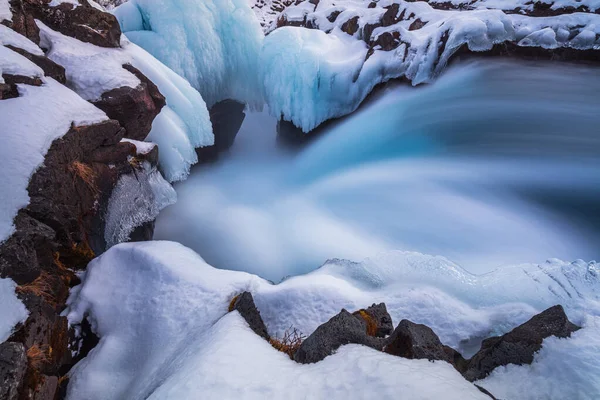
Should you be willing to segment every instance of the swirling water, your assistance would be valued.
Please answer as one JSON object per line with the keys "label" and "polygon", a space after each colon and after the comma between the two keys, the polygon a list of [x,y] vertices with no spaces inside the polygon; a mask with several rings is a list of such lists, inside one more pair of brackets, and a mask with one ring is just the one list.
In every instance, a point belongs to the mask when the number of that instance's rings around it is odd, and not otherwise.
{"label": "swirling water", "polygon": [[155,239],[175,240],[197,251],[208,262],[217,267],[252,272],[272,280],[313,270],[329,258],[361,259],[389,250],[405,250],[444,256],[475,273],[483,273],[506,264],[541,262],[549,258],[590,260],[600,258],[600,76],[598,69],[561,64],[543,65],[501,62],[456,65],[431,85],[415,88],[392,84],[377,93],[353,115],[327,126],[311,141],[300,147],[285,146],[277,136],[277,121],[266,113],[249,113],[232,148],[215,163],[196,166],[188,180],[175,185],[179,201],[162,212],[157,221]]}

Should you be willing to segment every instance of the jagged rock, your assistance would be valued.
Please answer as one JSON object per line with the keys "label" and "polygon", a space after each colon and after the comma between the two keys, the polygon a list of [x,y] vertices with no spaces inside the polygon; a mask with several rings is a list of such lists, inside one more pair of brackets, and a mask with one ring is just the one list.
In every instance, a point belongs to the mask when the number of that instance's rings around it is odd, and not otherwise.
{"label": "jagged rock", "polygon": [[228,149],[232,146],[239,131],[245,119],[245,104],[229,99],[216,103],[210,110],[210,117],[213,128],[213,132],[215,137],[215,142],[213,146],[204,147],[196,149],[200,161],[212,161],[216,159],[219,153]]}
{"label": "jagged rock", "polygon": [[493,400],[498,400],[495,396],[486,389],[476,384],[474,386],[481,392],[489,397]]}
{"label": "jagged rock", "polygon": [[7,400],[17,400],[19,391],[24,379],[27,367],[27,358],[25,348],[22,343],[7,342],[0,344],[0,399]]}
{"label": "jagged rock", "polygon": [[[57,375],[61,365],[70,362],[71,354],[68,349],[69,337],[68,322],[66,317],[59,316],[56,312],[55,308],[44,299],[32,294],[26,294],[21,296],[22,300],[31,314],[23,325],[11,336],[10,340],[22,343],[28,348],[36,345],[41,348],[47,349],[46,362],[41,365],[39,369],[41,373],[49,375]],[[68,292],[65,287],[63,296],[66,298]],[[58,300],[64,304],[64,299],[53,299]]]}
{"label": "jagged rock", "polygon": [[8,45],[7,47],[13,51],[18,53],[31,61],[38,66],[44,71],[44,75],[52,78],[56,80],[60,83],[65,84],[66,80],[65,69],[60,65],[56,63],[48,58],[44,56],[36,55],[30,53],[20,48]]}
{"label": "jagged rock", "polygon": [[384,303],[374,304],[370,307],[366,309],[362,309],[352,314],[364,320],[367,326],[367,333],[369,336],[384,337],[391,334],[394,330],[391,316],[390,316]]}
{"label": "jagged rock", "polygon": [[267,329],[254,302],[252,294],[249,292],[244,292],[234,298],[229,311],[237,310],[246,321],[252,330],[258,335],[267,340],[270,339]]}
{"label": "jagged rock", "polygon": [[156,85],[137,69],[130,65],[124,65],[123,67],[135,75],[142,82],[135,88],[125,86],[111,90],[102,94],[101,98],[93,103],[95,105],[106,113],[109,118],[116,120],[125,128],[126,132],[125,137],[136,140],[142,141],[146,138],[150,131],[154,120],[166,103],[163,95],[161,94]]}
{"label": "jagged rock", "polygon": [[360,17],[356,16],[343,23],[341,29],[345,32],[352,36],[353,35],[358,31],[359,27],[359,18]]}
{"label": "jagged rock", "polygon": [[410,359],[417,359],[440,360],[445,361],[456,366],[460,366],[464,362],[461,355],[453,349],[442,344],[439,338],[432,329],[422,324],[417,324],[407,320],[402,320],[390,338],[384,350],[386,353]]}
{"label": "jagged rock", "polygon": [[56,6],[50,6],[47,0],[11,0],[11,7],[14,13],[12,28],[39,44],[39,30],[31,25],[30,18],[38,19],[52,29],[79,40],[103,47],[120,47],[121,30],[117,19],[111,14],[102,11],[94,7],[86,0],[80,0],[80,4],[76,8],[70,3],[61,3]]}
{"label": "jagged rock", "polygon": [[550,336],[556,336],[560,338],[568,337],[580,328],[569,321],[562,306],[558,305],[548,309],[532,318],[528,321],[502,336],[490,338],[483,341],[480,351],[470,359],[464,375],[469,381],[473,381],[485,378],[496,367],[512,364],[530,364],[533,360],[535,352],[541,349],[543,340]]}
{"label": "jagged rock", "polygon": [[384,340],[367,335],[365,321],[356,317],[347,311],[343,309],[341,312],[319,327],[305,340],[296,352],[294,356],[294,360],[302,364],[314,363],[322,360],[337,350],[340,346],[348,344],[361,344],[376,349],[381,350],[384,344]]}
{"label": "jagged rock", "polygon": [[52,376],[43,375],[40,379],[40,383],[35,392],[33,392],[32,397],[33,400],[44,400],[53,399],[58,388],[58,377]]}

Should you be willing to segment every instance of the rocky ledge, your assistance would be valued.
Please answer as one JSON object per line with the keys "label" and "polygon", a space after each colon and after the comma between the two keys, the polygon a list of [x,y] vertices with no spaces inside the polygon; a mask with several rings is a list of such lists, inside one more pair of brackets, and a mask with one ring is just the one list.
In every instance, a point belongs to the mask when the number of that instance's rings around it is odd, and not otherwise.
{"label": "rocky ledge", "polygon": [[[250,292],[245,292],[233,298],[229,311],[238,311],[255,333],[267,340],[278,350],[285,352],[295,361],[303,364],[316,363],[335,353],[342,345],[353,344],[363,345],[392,355],[409,359],[424,359],[432,361],[441,361],[449,363],[468,381],[475,382],[488,376],[495,368],[512,364],[522,365],[532,363],[535,355],[542,347],[544,339],[553,336],[560,338],[567,338],[581,328],[570,322],[562,306],[556,305],[534,316],[529,320],[503,335],[483,340],[480,350],[469,359],[465,359],[458,351],[442,343],[434,331],[427,326],[404,319],[393,330],[393,323],[384,303],[378,304],[351,313],[344,309],[320,326],[307,338],[296,332],[287,333],[283,339],[270,337]],[[478,389],[492,398],[496,398],[485,389],[477,385]]]}
{"label": "rocky ledge", "polygon": [[[157,146],[142,146],[135,140],[144,140],[150,131],[153,121],[165,104],[165,99],[154,84],[132,65],[123,65],[141,81],[137,87],[120,87],[106,92],[93,104],[108,116],[105,120],[88,124],[72,124],[50,146],[41,165],[30,178],[27,188],[30,201],[27,206],[19,210],[14,220],[14,233],[0,244],[0,278],[10,278],[17,283],[17,294],[29,311],[28,319],[17,327],[8,341],[0,345],[0,399],[48,399],[61,398],[68,370],[83,354],[69,344],[80,346],[62,313],[70,288],[79,282],[76,272],[84,269],[89,261],[107,249],[106,230],[109,203],[121,181],[127,179],[140,187],[148,186],[157,168],[158,150]],[[69,3],[52,6],[49,0],[13,0],[9,3],[13,18],[2,21],[4,51],[23,57],[44,71],[35,76],[4,71],[0,85],[0,104],[29,94],[27,87],[40,88],[55,84],[68,85],[65,68],[47,57],[38,47],[43,47],[37,20],[65,35],[96,46],[119,48],[121,32],[118,23],[113,16],[100,10],[84,0],[76,7]],[[147,221],[142,227],[129,235],[129,239],[151,240],[153,221]],[[45,107],[53,107],[49,97]]]}

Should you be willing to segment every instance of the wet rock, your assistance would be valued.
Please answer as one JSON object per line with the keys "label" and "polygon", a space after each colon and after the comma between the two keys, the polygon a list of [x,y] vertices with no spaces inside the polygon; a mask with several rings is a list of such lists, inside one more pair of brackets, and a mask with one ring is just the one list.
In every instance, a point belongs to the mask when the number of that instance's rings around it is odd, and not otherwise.
{"label": "wet rock", "polygon": [[456,366],[461,364],[462,357],[458,352],[451,348],[442,344],[439,338],[432,329],[422,324],[417,324],[407,320],[402,320],[391,336],[384,350],[386,353],[410,359],[419,359],[438,360],[445,361]]}
{"label": "wet rock", "polygon": [[270,339],[267,329],[254,302],[251,292],[243,292],[232,300],[229,312],[237,310],[246,321],[252,330],[258,335],[267,340]]}
{"label": "wet rock", "polygon": [[27,358],[25,348],[21,343],[10,342],[0,343],[0,399],[7,400],[15,400],[18,398],[19,390],[23,382],[27,368]]}
{"label": "wet rock", "polygon": [[212,125],[215,138],[215,142],[213,146],[204,147],[196,149],[200,162],[213,161],[217,159],[219,153],[227,150],[232,146],[245,118],[245,104],[229,99],[216,103],[210,110],[210,118]]}
{"label": "wet rock", "polygon": [[391,334],[394,330],[391,316],[390,316],[384,303],[374,304],[370,307],[366,309],[362,309],[352,314],[364,320],[367,326],[367,333],[369,336],[384,337]]}
{"label": "wet rock", "polygon": [[496,367],[512,364],[522,365],[531,363],[536,352],[541,349],[543,340],[548,337],[553,336],[565,338],[581,328],[569,321],[562,306],[558,305],[548,309],[532,318],[528,321],[502,336],[490,338],[483,341],[480,351],[470,359],[464,375],[466,379],[473,381],[485,378]]}
{"label": "wet rock", "polygon": [[109,118],[116,120],[125,128],[126,132],[125,137],[136,140],[142,141],[146,138],[150,131],[155,118],[166,104],[164,96],[160,92],[155,84],[152,82],[136,68],[130,65],[124,65],[123,67],[135,75],[142,82],[136,87],[122,87],[111,90],[102,94],[101,99],[92,103],[105,112]]}
{"label": "wet rock", "polygon": [[296,352],[294,356],[295,361],[305,364],[317,362],[334,353],[340,346],[348,344],[361,344],[376,349],[381,350],[384,344],[384,340],[367,335],[366,328],[366,323],[345,310],[344,310],[319,327],[305,340]]}

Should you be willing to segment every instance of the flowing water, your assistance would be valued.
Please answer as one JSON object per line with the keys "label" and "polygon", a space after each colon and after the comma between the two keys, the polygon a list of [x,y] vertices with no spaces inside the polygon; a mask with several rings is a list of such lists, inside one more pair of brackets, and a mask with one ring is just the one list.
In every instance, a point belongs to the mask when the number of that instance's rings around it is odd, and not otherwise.
{"label": "flowing water", "polygon": [[232,148],[215,163],[196,166],[187,181],[175,185],[179,202],[163,211],[157,220],[155,239],[176,240],[193,249],[215,267],[248,271],[275,281],[315,269],[328,258],[362,259],[387,250],[396,249],[442,255],[474,273],[483,273],[505,264],[542,262],[549,258],[590,260],[600,258],[600,80],[599,70],[578,66],[497,62],[464,64],[450,69],[434,84],[415,88],[397,85],[381,90],[354,114],[328,127],[304,147],[285,146],[277,137],[276,120],[265,113],[249,113]]}

